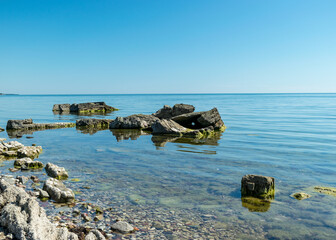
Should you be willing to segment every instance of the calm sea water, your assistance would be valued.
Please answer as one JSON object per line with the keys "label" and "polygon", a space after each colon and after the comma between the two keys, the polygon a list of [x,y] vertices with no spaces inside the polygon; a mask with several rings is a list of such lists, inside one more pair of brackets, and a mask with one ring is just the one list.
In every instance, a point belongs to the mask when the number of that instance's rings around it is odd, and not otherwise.
{"label": "calm sea water", "polygon": [[[73,128],[41,131],[30,134],[34,139],[21,138],[19,141],[27,145],[33,143],[43,146],[44,151],[39,159],[44,162],[50,161],[66,167],[72,176],[83,178],[88,171],[94,172],[94,181],[88,177],[91,182],[93,192],[108,191],[112,190],[126,196],[136,196],[141,199],[141,204],[154,207],[163,207],[176,210],[187,209],[193,212],[211,212],[224,221],[240,220],[247,224],[257,224],[262,227],[268,239],[333,239],[336,235],[336,197],[315,193],[313,186],[325,186],[336,187],[336,94],[195,94],[191,95],[96,95],[0,96],[0,127],[5,128],[8,119],[18,119],[31,118],[36,122],[74,121],[84,116],[70,115],[54,115],[52,111],[53,103],[76,103],[94,101],[102,101],[121,110],[107,115],[89,116],[83,117],[112,118],[138,113],[151,114],[166,104],[185,103],[194,105],[197,112],[217,107],[228,129],[218,138],[203,142],[185,142],[172,139],[156,139],[149,135],[140,135],[137,131],[122,133],[107,130],[89,134],[85,134]],[[243,206],[240,197],[240,181],[244,174],[258,174],[275,177],[276,189],[275,201],[261,212],[253,212]],[[311,194],[311,198],[301,201],[292,198],[290,194],[301,191]],[[8,137],[6,132],[1,132],[0,137]]]}

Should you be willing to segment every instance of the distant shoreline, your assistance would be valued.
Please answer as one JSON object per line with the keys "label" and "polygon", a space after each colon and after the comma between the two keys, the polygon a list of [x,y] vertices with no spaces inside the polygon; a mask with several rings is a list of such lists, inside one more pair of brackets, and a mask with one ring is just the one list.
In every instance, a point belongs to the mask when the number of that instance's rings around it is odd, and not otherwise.
{"label": "distant shoreline", "polygon": [[0,95],[20,95],[18,94],[12,94],[0,93]]}

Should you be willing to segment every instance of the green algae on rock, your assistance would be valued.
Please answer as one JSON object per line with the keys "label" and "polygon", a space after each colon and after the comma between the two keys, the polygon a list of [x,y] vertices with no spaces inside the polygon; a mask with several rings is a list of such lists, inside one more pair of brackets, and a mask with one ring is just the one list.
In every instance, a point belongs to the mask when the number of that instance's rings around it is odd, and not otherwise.
{"label": "green algae on rock", "polygon": [[270,209],[271,203],[272,202],[268,199],[262,199],[254,197],[243,197],[241,198],[242,204],[242,206],[246,208],[251,212],[266,212]]}
{"label": "green algae on rock", "polygon": [[303,200],[311,197],[312,196],[308,194],[303,192],[298,192],[300,193],[295,193],[291,195],[293,197],[297,199],[298,200]]}
{"label": "green algae on rock", "polygon": [[256,197],[262,199],[274,199],[275,188],[274,179],[273,177],[270,177],[258,175],[244,175],[241,181],[241,191],[242,197],[249,197],[247,196]]}
{"label": "green algae on rock", "polygon": [[314,190],[320,193],[326,194],[329,195],[336,196],[336,188],[334,187],[325,187],[318,186],[314,187]]}
{"label": "green algae on rock", "polygon": [[89,102],[87,103],[82,103],[76,104],[76,103],[69,105],[71,104],[54,104],[53,108],[53,112],[58,112],[63,113],[61,112],[80,113],[96,113],[94,112],[103,113],[108,112],[117,111],[118,109],[108,105],[104,102]]}

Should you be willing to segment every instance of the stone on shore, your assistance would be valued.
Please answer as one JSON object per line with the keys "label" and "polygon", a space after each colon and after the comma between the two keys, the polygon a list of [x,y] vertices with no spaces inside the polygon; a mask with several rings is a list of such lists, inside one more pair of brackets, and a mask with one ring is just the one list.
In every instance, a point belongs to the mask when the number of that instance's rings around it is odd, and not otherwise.
{"label": "stone on shore", "polygon": [[15,186],[2,179],[0,181],[0,205],[1,209],[0,216],[0,223],[2,227],[6,228],[9,233],[13,234],[15,239],[26,240],[40,240],[44,239],[53,240],[78,240],[78,236],[73,233],[71,233],[65,228],[58,228],[48,220],[44,209],[40,207],[38,202],[21,188]]}
{"label": "stone on shore", "polygon": [[110,129],[151,129],[151,125],[156,121],[160,119],[152,115],[137,114],[126,117],[117,117],[114,121],[110,123]]}
{"label": "stone on shore", "polygon": [[76,120],[76,127],[79,128],[92,128],[107,129],[109,128],[109,124],[114,120],[110,119],[93,119],[90,118],[86,119],[82,119]]}
{"label": "stone on shore", "polygon": [[61,112],[81,113],[89,113],[100,112],[102,113],[114,111],[119,110],[115,108],[108,105],[104,102],[89,102],[87,103],[82,103],[76,104],[76,103],[69,105],[71,104],[55,104],[53,107],[53,111],[63,113]]}
{"label": "stone on shore", "polygon": [[111,225],[111,229],[114,231],[116,231],[122,233],[129,233],[134,231],[134,227],[128,223],[124,221],[119,221]]}
{"label": "stone on shore", "polygon": [[100,231],[96,230],[92,230],[85,238],[85,240],[104,240],[106,239],[102,234]]}
{"label": "stone on shore", "polygon": [[188,131],[188,129],[175,122],[171,120],[161,119],[163,120],[158,120],[154,123],[152,125],[153,134],[168,134],[181,136],[182,134],[183,133]]}
{"label": "stone on shore", "polygon": [[60,167],[56,165],[51,163],[47,163],[46,168],[45,166],[46,173],[47,171],[48,176],[55,178],[59,180],[64,180],[68,178],[68,173],[65,169],[64,167]]}
{"label": "stone on shore", "polygon": [[297,199],[298,200],[303,200],[311,197],[312,196],[308,194],[303,192],[298,192],[300,193],[295,193],[291,195],[293,197]]}
{"label": "stone on shore", "polygon": [[244,175],[241,181],[241,191],[242,197],[254,197],[262,199],[274,199],[274,192],[275,192],[274,188],[275,186],[273,177],[270,177],[258,175]]}
{"label": "stone on shore", "polygon": [[31,158],[27,157],[26,158],[16,159],[14,162],[14,167],[17,168],[24,170],[33,169],[40,169],[44,167],[42,162],[32,160]]}
{"label": "stone on shore", "polygon": [[50,196],[50,198],[56,202],[63,203],[70,202],[74,201],[75,196],[72,190],[68,188],[64,185],[62,181],[53,178],[48,178],[44,184],[43,189],[43,190],[47,191]]}

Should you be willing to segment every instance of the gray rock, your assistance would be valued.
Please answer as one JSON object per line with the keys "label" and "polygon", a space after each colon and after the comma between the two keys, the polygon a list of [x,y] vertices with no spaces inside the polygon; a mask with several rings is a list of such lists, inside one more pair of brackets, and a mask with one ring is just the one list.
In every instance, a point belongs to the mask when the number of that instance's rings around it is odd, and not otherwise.
{"label": "gray rock", "polygon": [[75,127],[75,123],[67,122],[47,123],[33,123],[32,119],[26,119],[22,120],[8,120],[6,129],[9,130],[21,130],[23,131],[28,130],[26,131],[33,130],[42,130],[51,129],[64,128]]}
{"label": "gray rock", "polygon": [[85,238],[85,240],[105,240],[105,238],[100,231],[96,230],[92,230]]}
{"label": "gray rock", "polygon": [[17,176],[16,179],[18,179],[20,184],[26,184],[29,179],[28,177],[24,176]]}
{"label": "gray rock", "polygon": [[45,169],[48,175],[49,176],[60,180],[64,180],[68,178],[68,173],[65,169],[64,167],[60,167],[56,165],[51,163],[47,163]]}
{"label": "gray rock", "polygon": [[241,191],[242,197],[248,197],[248,196],[260,198],[265,199],[274,199],[274,191],[275,186],[273,177],[270,177],[258,175],[244,175],[241,181]]}
{"label": "gray rock", "polygon": [[171,120],[161,119],[163,120],[158,120],[153,124],[152,125],[153,134],[171,134],[180,136],[183,133],[187,131],[187,129],[179,124]]}
{"label": "gray rock", "polygon": [[1,208],[0,221],[1,226],[7,229],[10,233],[14,235],[15,239],[28,240],[40,240],[44,239],[53,240],[58,240],[62,239],[67,240],[78,240],[78,236],[73,233],[68,232],[67,228],[58,228],[50,222],[46,215],[45,210],[39,206],[39,203],[32,197],[27,194],[24,190],[13,185],[7,182],[2,178],[0,181],[0,204]]}
{"label": "gray rock", "polygon": [[4,143],[4,142],[2,143],[3,147],[4,148],[8,151],[16,151],[22,148],[23,146],[24,148],[24,145],[16,141],[9,141],[11,142]]}
{"label": "gray rock", "polygon": [[119,221],[111,225],[111,228],[114,232],[115,231],[122,233],[129,233],[134,231],[134,227],[128,223],[124,221]]}
{"label": "gray rock", "polygon": [[159,109],[156,113],[152,114],[152,115],[161,119],[170,119],[172,116],[172,108],[170,106],[166,105],[164,105],[163,108]]}
{"label": "gray rock", "polygon": [[14,166],[15,168],[19,168],[24,170],[29,169],[38,169],[43,168],[43,163],[39,162],[40,161],[35,161],[30,158],[29,158],[25,157],[27,158],[16,159],[14,162]]}
{"label": "gray rock", "polygon": [[126,117],[117,117],[110,125],[110,129],[150,129],[152,124],[157,120],[159,120],[160,119],[152,115],[137,114]]}
{"label": "gray rock", "polygon": [[42,147],[40,146],[25,146],[21,148],[17,151],[17,154],[18,158],[23,158],[28,157],[32,159],[37,158],[42,151]]}
{"label": "gray rock", "polygon": [[50,198],[50,196],[47,191],[45,191],[41,189],[37,189],[39,198]]}
{"label": "gray rock", "polygon": [[87,103],[82,103],[76,104],[76,103],[69,105],[71,104],[55,104],[53,107],[53,111],[62,113],[63,112],[83,113],[102,112],[109,112],[119,110],[115,108],[105,104],[105,102],[89,102]]}
{"label": "gray rock", "polygon": [[187,128],[194,129],[199,129],[206,128],[211,126],[216,130],[224,130],[225,128],[224,122],[222,120],[217,108],[214,108],[208,111],[188,113],[173,117],[172,120]]}
{"label": "gray rock", "polygon": [[70,112],[70,104],[55,104],[53,107],[53,111],[60,112]]}
{"label": "gray rock", "polygon": [[194,112],[195,108],[193,105],[183,104],[176,104],[173,106],[172,113],[173,118],[174,116],[178,116],[180,115]]}
{"label": "gray rock", "polygon": [[71,202],[74,200],[75,196],[72,190],[67,188],[66,187],[62,182],[58,180],[53,178],[48,178],[44,184],[43,189],[43,190],[47,191],[50,196],[50,198],[57,202]]}

